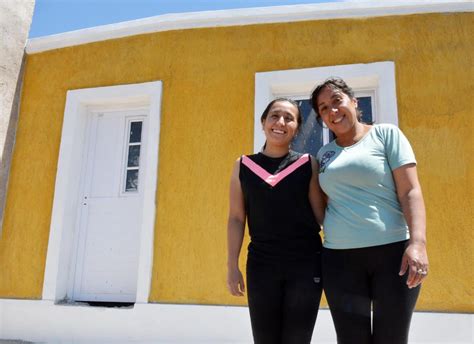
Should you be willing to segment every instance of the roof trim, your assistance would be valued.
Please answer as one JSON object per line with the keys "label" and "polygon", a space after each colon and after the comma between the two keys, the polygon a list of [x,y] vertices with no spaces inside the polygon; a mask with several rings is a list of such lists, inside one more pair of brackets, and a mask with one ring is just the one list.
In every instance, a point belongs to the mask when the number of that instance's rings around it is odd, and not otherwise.
{"label": "roof trim", "polygon": [[271,23],[277,23],[329,19],[370,17],[414,14],[421,13],[474,12],[474,3],[470,0],[426,0],[424,1],[350,2],[326,3],[252,8],[167,14],[135,20],[100,26],[35,38],[28,39],[25,50],[27,54],[33,54],[55,49],[148,33],[184,29],[212,27],[232,26]]}

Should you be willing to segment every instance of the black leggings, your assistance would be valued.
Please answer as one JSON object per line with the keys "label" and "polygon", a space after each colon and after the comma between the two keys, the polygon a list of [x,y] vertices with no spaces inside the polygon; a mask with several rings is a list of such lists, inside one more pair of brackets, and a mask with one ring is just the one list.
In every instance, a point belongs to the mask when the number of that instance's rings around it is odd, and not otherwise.
{"label": "black leggings", "polygon": [[[325,292],[334,322],[339,344],[353,343],[364,344],[408,344],[408,333],[412,315],[420,289],[420,287],[409,289],[406,284],[408,272],[403,276],[398,276],[401,260],[407,241],[366,248],[337,250],[323,248],[322,266]],[[371,305],[373,312],[373,321],[371,324]]]}
{"label": "black leggings", "polygon": [[247,290],[252,329],[255,344],[309,344],[311,339],[318,311],[322,290],[320,279],[320,261],[319,256],[316,262],[296,264],[292,266],[270,265],[255,263],[248,260],[247,265]]}

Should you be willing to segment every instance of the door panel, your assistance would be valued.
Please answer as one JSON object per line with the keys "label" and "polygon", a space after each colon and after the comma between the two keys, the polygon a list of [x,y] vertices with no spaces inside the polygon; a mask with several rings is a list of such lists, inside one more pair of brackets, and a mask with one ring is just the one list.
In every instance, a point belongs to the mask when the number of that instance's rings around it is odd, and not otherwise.
{"label": "door panel", "polygon": [[96,122],[95,129],[95,137],[93,137],[93,148],[91,165],[89,190],[89,197],[93,198],[98,197],[113,197],[117,195],[117,186],[120,182],[120,171],[122,163],[122,154],[124,147],[124,118],[119,114],[100,114],[93,120]]}
{"label": "door panel", "polygon": [[[146,113],[142,109],[133,111],[115,111],[90,114],[90,123],[88,135],[88,147],[84,163],[83,189],[79,206],[79,222],[75,270],[73,299],[79,301],[103,301],[134,302],[136,293],[141,219],[142,195],[140,182],[143,178],[142,173],[146,162],[141,157],[145,156],[145,147],[141,145],[146,135]],[[136,172],[138,178],[134,182],[140,186],[131,192],[125,192],[127,171],[131,168]],[[131,134],[130,130],[137,127],[130,123],[142,122],[139,142],[130,143]],[[129,156],[130,146],[135,152],[138,146],[139,154],[133,154],[133,167],[130,167]]]}

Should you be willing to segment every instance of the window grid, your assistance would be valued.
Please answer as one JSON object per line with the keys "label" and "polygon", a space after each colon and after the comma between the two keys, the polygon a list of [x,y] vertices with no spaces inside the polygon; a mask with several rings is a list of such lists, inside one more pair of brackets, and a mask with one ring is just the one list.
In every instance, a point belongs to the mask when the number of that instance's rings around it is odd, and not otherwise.
{"label": "window grid", "polygon": [[125,178],[124,185],[122,191],[124,193],[135,193],[139,191],[139,178],[140,164],[141,148],[142,144],[141,139],[142,134],[143,120],[129,120],[127,124],[127,131],[128,135],[127,148],[125,159]]}

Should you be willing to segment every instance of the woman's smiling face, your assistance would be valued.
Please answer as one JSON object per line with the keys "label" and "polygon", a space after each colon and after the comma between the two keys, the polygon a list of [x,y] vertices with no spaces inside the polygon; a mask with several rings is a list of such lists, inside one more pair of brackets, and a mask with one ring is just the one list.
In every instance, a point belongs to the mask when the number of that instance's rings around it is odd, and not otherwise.
{"label": "woman's smiling face", "polygon": [[296,134],[298,129],[298,110],[294,105],[287,101],[277,101],[271,107],[266,117],[262,122],[263,129],[268,143],[280,145],[289,145],[291,141]]}
{"label": "woman's smiling face", "polygon": [[317,104],[319,115],[328,128],[338,136],[347,132],[352,129],[357,122],[357,101],[355,98],[351,98],[346,94],[337,88],[325,87],[319,94],[317,98]]}

